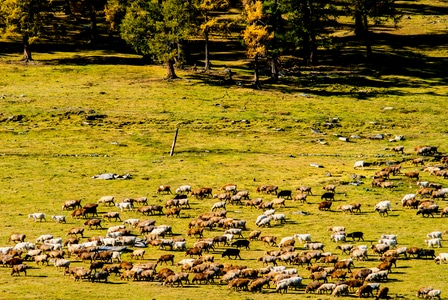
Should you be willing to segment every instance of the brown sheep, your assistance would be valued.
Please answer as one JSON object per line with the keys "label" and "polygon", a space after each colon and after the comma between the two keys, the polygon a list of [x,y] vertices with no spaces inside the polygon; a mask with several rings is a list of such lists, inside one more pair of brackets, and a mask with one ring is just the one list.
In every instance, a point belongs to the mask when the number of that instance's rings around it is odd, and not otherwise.
{"label": "brown sheep", "polygon": [[373,290],[371,286],[369,285],[363,285],[357,290],[356,294],[359,298],[364,297],[364,296],[369,297],[369,294],[372,297],[374,297],[373,292]]}
{"label": "brown sheep", "polygon": [[310,283],[306,286],[305,291],[305,293],[309,293],[314,292],[323,284],[317,281],[314,281]]}
{"label": "brown sheep", "polygon": [[330,201],[324,201],[319,204],[318,209],[322,211],[325,210],[329,211],[332,205],[332,202]]}
{"label": "brown sheep", "polygon": [[246,278],[235,278],[229,282],[228,287],[229,289],[233,288],[237,290],[241,289],[242,290],[248,290],[248,286],[251,280]]}
{"label": "brown sheep", "polygon": [[405,176],[411,179],[414,179],[419,180],[419,172],[415,171],[413,172],[409,172],[405,173]]}
{"label": "brown sheep", "polygon": [[26,270],[30,267],[22,263],[21,264],[13,265],[11,271],[11,276],[15,274],[18,274],[16,275],[20,276],[20,272],[23,272],[25,275],[26,277]]}
{"label": "brown sheep", "polygon": [[157,194],[161,193],[172,194],[171,190],[169,185],[161,185],[157,188],[156,192]]}
{"label": "brown sheep", "polygon": [[85,209],[84,216],[87,216],[87,214],[91,214],[92,216],[96,216],[98,217],[97,209],[98,205],[97,203],[89,203],[83,206],[84,211]]}
{"label": "brown sheep", "polygon": [[359,279],[350,279],[346,281],[346,283],[352,291],[354,291],[356,287],[357,288],[361,287],[363,285],[364,281]]}
{"label": "brown sheep", "polygon": [[362,268],[364,269],[360,269],[353,272],[350,277],[354,279],[358,279],[365,280],[366,277],[372,273],[372,270],[367,268]]}
{"label": "brown sheep", "polygon": [[79,209],[74,209],[72,213],[71,214],[72,217],[75,218],[84,218],[86,213],[86,210],[82,208],[77,208]]}
{"label": "brown sheep", "polygon": [[13,242],[17,243],[20,242],[24,242],[26,237],[26,235],[24,234],[13,234],[8,238],[8,242]]}
{"label": "brown sheep", "polygon": [[384,299],[389,299],[392,297],[388,296],[389,288],[387,287],[381,287],[378,291],[377,296],[376,294],[375,300]]}
{"label": "brown sheep", "polygon": [[203,249],[201,248],[194,247],[189,249],[186,252],[185,256],[188,256],[193,257],[195,255],[199,257],[203,254],[202,253]]}
{"label": "brown sheep", "polygon": [[276,246],[276,241],[277,237],[273,236],[264,236],[260,238],[261,241],[268,245],[275,246]]}
{"label": "brown sheep", "polygon": [[200,285],[202,282],[211,284],[213,282],[214,274],[213,272],[206,271],[201,273],[196,273],[193,278],[191,282],[193,284],[197,281]]}
{"label": "brown sheep", "polygon": [[187,236],[199,236],[201,238],[203,237],[203,233],[204,229],[203,227],[194,227],[190,229],[189,229],[187,233]]}
{"label": "brown sheep", "polygon": [[249,240],[255,240],[259,238],[261,234],[261,231],[257,230],[253,230],[255,231],[250,232],[249,236]]}
{"label": "brown sheep", "polygon": [[318,281],[323,280],[324,284],[325,283],[327,282],[327,278],[328,274],[326,271],[317,271],[319,272],[314,272],[310,274],[309,278],[313,280],[314,281]]}
{"label": "brown sheep", "polygon": [[90,230],[93,227],[94,225],[97,230],[99,228],[102,229],[101,222],[101,220],[99,219],[93,218],[95,219],[90,219],[85,222],[84,225],[89,227]]}
{"label": "brown sheep", "polygon": [[381,263],[376,267],[381,270],[386,270],[390,273],[392,273],[391,269],[393,264],[393,262],[387,261]]}
{"label": "brown sheep", "polygon": [[115,219],[115,221],[122,221],[120,217],[120,214],[117,212],[108,212],[102,215],[103,218],[107,218],[110,223],[111,219]]}
{"label": "brown sheep", "polygon": [[342,269],[347,269],[348,272],[351,272],[351,267],[354,267],[353,261],[351,259],[347,259],[345,260],[340,260],[334,264],[334,268],[337,270]]}
{"label": "brown sheep", "polygon": [[160,263],[164,263],[169,264],[167,263],[171,261],[172,265],[174,265],[174,255],[172,254],[163,254],[165,255],[161,255],[158,259],[157,261],[158,265]]}
{"label": "brown sheep", "polygon": [[166,216],[167,217],[171,216],[180,218],[180,216],[181,208],[177,207],[172,207],[174,208],[171,208],[167,211]]}
{"label": "brown sheep", "polygon": [[71,228],[66,235],[68,236],[71,235],[77,236],[78,234],[82,236],[80,237],[83,237],[84,229],[85,228]]}

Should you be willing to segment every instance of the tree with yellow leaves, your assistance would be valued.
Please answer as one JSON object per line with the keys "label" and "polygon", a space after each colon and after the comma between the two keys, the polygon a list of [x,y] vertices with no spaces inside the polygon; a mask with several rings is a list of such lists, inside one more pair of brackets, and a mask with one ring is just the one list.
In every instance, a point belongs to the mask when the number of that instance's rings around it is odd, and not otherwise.
{"label": "tree with yellow leaves", "polygon": [[274,38],[274,34],[269,32],[268,26],[264,24],[263,20],[265,17],[263,10],[263,2],[256,0],[243,0],[243,16],[247,24],[247,25],[243,33],[243,38],[246,48],[246,53],[248,57],[254,59],[254,81],[253,83],[255,88],[260,88],[259,69],[259,57],[267,57],[267,43]]}
{"label": "tree with yellow leaves", "polygon": [[0,3],[0,37],[7,38],[13,38],[19,36],[22,38],[24,51],[23,60],[27,62],[32,60],[31,44],[44,34],[45,26],[49,24],[49,20],[53,15],[51,9],[51,0],[2,0]]}
{"label": "tree with yellow leaves", "polygon": [[209,54],[209,40],[211,32],[223,32],[228,24],[222,20],[221,21],[217,18],[212,16],[212,12],[220,10],[225,9],[229,6],[229,0],[198,0],[196,7],[198,11],[200,16],[200,20],[199,31],[201,35],[203,35],[205,43],[205,66],[204,68],[206,71],[211,69]]}

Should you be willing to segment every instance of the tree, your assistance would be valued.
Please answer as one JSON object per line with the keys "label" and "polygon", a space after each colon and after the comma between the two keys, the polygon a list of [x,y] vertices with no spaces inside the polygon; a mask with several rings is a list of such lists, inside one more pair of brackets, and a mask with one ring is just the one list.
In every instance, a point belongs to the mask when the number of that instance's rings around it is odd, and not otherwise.
{"label": "tree", "polygon": [[212,32],[223,32],[227,24],[224,22],[219,22],[219,19],[216,17],[212,17],[211,13],[217,10],[221,10],[227,8],[229,4],[229,0],[200,0],[196,5],[198,11],[201,17],[199,29],[200,34],[203,35],[205,43],[205,66],[204,68],[206,71],[211,69],[210,61],[209,56],[209,37]]}
{"label": "tree", "polygon": [[109,31],[111,35],[114,32],[118,32],[123,19],[124,19],[126,12],[126,10],[129,4],[130,0],[108,0],[106,5],[104,9],[106,22],[109,24]]}
{"label": "tree", "polygon": [[313,64],[317,64],[317,48],[328,41],[328,29],[330,22],[335,16],[335,10],[331,0],[285,0],[284,7],[285,14],[288,24],[288,30],[286,34],[286,39],[292,44],[291,46],[301,50],[302,56],[306,65]]}
{"label": "tree", "polygon": [[32,54],[30,45],[45,33],[45,26],[51,22],[49,22],[53,15],[51,11],[51,0],[2,0],[0,3],[0,32],[3,38],[13,38],[21,36],[24,50],[23,60],[27,62],[32,60]]}
{"label": "tree", "polygon": [[372,51],[371,47],[372,39],[369,29],[369,19],[373,20],[374,24],[378,25],[388,20],[392,20],[397,24],[399,20],[398,12],[395,8],[395,0],[343,0],[343,5],[346,9],[347,14],[355,19],[355,35],[364,41],[366,47],[367,55],[371,56]]}
{"label": "tree", "polygon": [[268,32],[268,26],[261,21],[266,17],[263,11],[263,5],[261,1],[243,0],[243,15],[247,24],[243,33],[243,38],[246,48],[246,53],[248,57],[254,59],[254,87],[260,88],[259,71],[259,58],[267,56],[267,46],[268,41],[272,40],[275,34]]}
{"label": "tree", "polygon": [[149,0],[135,0],[130,3],[120,27],[120,31],[121,37],[135,49],[139,53],[143,55],[151,56],[156,60],[165,63],[167,71],[167,78],[172,79],[177,77],[174,69],[174,61],[177,55],[179,42],[187,37],[191,29],[191,14],[192,10],[189,3],[181,0],[167,0],[160,3]]}
{"label": "tree", "polygon": [[89,38],[92,43],[96,41],[98,37],[97,20],[97,15],[103,12],[106,4],[106,0],[67,0],[69,4],[70,12],[74,14],[78,14],[85,17],[89,20],[89,27],[88,31],[89,35]]}

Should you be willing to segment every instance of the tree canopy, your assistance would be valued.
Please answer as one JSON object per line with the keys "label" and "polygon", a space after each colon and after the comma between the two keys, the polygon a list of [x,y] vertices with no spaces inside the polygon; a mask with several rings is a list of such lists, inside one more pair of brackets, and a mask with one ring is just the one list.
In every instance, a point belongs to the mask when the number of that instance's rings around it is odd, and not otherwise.
{"label": "tree canopy", "polygon": [[139,53],[146,56],[149,56],[156,61],[165,63],[167,68],[167,78],[176,78],[174,67],[174,60],[178,53],[178,45],[182,40],[187,38],[191,29],[191,11],[189,3],[181,0],[167,0],[161,3],[156,2],[149,0],[137,0],[130,3],[120,27],[121,37],[127,42]]}
{"label": "tree canopy", "polygon": [[51,0],[4,0],[0,2],[0,32],[4,38],[12,38],[21,37],[23,42],[24,52],[23,59],[26,61],[32,60],[32,53],[30,48],[30,44],[37,40],[42,35],[46,25],[51,23],[50,19],[53,16],[51,6]]}

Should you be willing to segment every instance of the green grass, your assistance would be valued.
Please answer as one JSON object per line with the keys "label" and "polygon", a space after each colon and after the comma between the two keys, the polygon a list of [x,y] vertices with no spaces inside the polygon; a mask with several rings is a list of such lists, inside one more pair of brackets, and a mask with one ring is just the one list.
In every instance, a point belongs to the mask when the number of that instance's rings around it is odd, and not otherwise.
{"label": "green grass", "polygon": [[[222,74],[217,67],[209,76],[179,69],[180,80],[163,81],[164,68],[131,64],[138,56],[107,51],[33,53],[36,62],[24,66],[12,53],[0,57],[0,169],[0,218],[4,225],[0,229],[0,246],[6,246],[9,234],[26,233],[28,241],[33,241],[41,234],[51,233],[64,238],[69,228],[82,226],[84,220],[74,220],[60,206],[67,199],[82,199],[82,203],[96,202],[102,195],[114,195],[118,202],[128,197],[147,196],[150,203],[163,204],[172,196],[155,194],[158,185],[167,184],[175,188],[184,183],[195,187],[211,186],[216,194],[222,185],[231,182],[250,191],[251,197],[274,198],[254,192],[260,184],[272,184],[292,190],[301,185],[311,185],[315,196],[310,196],[306,205],[287,201],[287,207],[276,209],[287,214],[288,223],[261,229],[264,235],[275,235],[279,238],[297,233],[311,233],[314,240],[325,242],[326,249],[344,258],[329,239],[328,226],[345,225],[348,231],[363,231],[367,241],[354,244],[373,244],[384,233],[398,234],[400,245],[425,247],[424,242],[427,232],[448,230],[445,219],[416,217],[414,210],[402,209],[399,203],[404,194],[416,192],[416,184],[402,175],[391,178],[399,186],[390,192],[370,187],[370,176],[384,166],[374,165],[362,171],[353,171],[353,163],[359,159],[374,163],[401,161],[403,172],[421,169],[406,162],[416,156],[413,148],[419,145],[434,145],[447,154],[447,129],[445,119],[447,87],[441,62],[447,57],[444,47],[420,47],[410,42],[399,47],[378,43],[375,48],[378,63],[363,67],[323,65],[314,69],[304,67],[299,76],[288,75],[276,85],[265,85],[263,90],[251,90],[245,82],[248,70],[241,67],[246,61],[235,61],[236,78],[243,80],[243,86],[218,84]],[[278,297],[273,289],[265,289],[263,294],[229,291],[225,285],[191,285],[182,289],[162,287],[159,282],[127,282],[111,276],[109,285],[76,282],[49,266],[36,266],[34,262],[26,262],[32,267],[27,276],[11,277],[9,268],[0,268],[0,299],[52,298],[170,299],[181,296],[187,299],[209,296],[225,299],[274,299]],[[413,298],[419,286],[432,286],[446,292],[445,265],[437,265],[431,260],[399,260],[388,281],[382,284],[388,286],[392,297]],[[182,211],[180,220],[154,215],[157,224],[170,224],[176,234],[186,236],[188,223],[200,214],[209,211],[215,199],[191,200],[191,209]],[[243,251],[241,262],[221,258],[222,247],[213,252],[217,261],[257,268],[262,266],[256,259],[272,248],[254,240],[249,251]],[[436,34],[443,22],[436,22],[432,28],[422,27],[430,23],[423,17],[417,15],[396,31],[399,38],[420,33],[409,29],[410,24],[421,30]],[[317,210],[323,184],[338,184],[336,200],[330,213]],[[254,220],[262,211],[229,205],[228,216],[248,220],[248,231],[255,229]],[[391,200],[394,209],[386,219],[373,212],[374,204],[385,199]],[[90,179],[94,174],[107,173],[132,174],[132,180],[105,181]],[[340,204],[362,202],[362,214],[346,215],[336,209]],[[286,299],[301,297],[330,298],[324,295],[305,294],[303,289],[281,296]],[[361,186],[345,185],[353,172],[367,177]],[[35,223],[26,216],[38,210],[47,214],[47,222]],[[377,266],[378,260],[372,254],[367,262],[355,262],[356,269]],[[145,260],[156,260],[164,251],[148,247]],[[68,224],[55,224],[49,217],[58,214],[68,215]],[[173,157],[169,153],[176,126],[180,132]],[[421,179],[446,184],[446,180],[421,172]],[[399,144],[405,146],[405,155],[394,154],[390,149]],[[86,230],[86,237],[105,234],[105,230]],[[297,269],[307,285],[309,272],[303,267]],[[387,135],[384,140],[371,140],[366,137],[380,133]],[[122,212],[122,219],[141,217],[134,212]],[[404,135],[406,139],[400,143],[388,142],[396,135]],[[323,125],[335,117],[339,120],[332,129]],[[204,235],[211,238],[223,233],[216,229]],[[176,262],[184,258],[184,252],[175,252]],[[448,251],[444,241],[436,253]],[[318,128],[326,134],[313,134],[310,128]],[[439,164],[426,156],[425,165]],[[100,214],[115,209],[100,206]],[[337,136],[350,137],[350,142],[342,142]],[[120,223],[104,221],[104,228]],[[73,258],[73,265],[88,265]],[[189,248],[196,240],[186,237]],[[440,207],[447,206],[445,201],[437,200]],[[302,216],[296,211],[306,211],[310,215]],[[325,168],[312,167],[313,162]],[[296,244],[299,252],[304,248]],[[94,115],[103,117],[91,120]]]}

